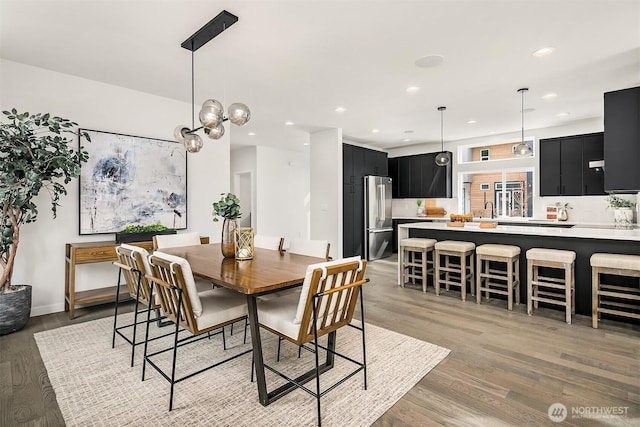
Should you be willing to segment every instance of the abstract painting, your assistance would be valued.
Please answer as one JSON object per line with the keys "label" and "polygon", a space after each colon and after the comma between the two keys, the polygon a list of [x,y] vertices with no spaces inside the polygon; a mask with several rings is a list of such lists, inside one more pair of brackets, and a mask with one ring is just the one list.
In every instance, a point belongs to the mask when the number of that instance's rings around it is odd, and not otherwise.
{"label": "abstract painting", "polygon": [[83,129],[79,129],[89,133],[92,141],[83,145],[89,154],[88,162],[82,165],[80,177],[80,216],[79,231],[81,235],[89,234],[115,233],[130,225],[146,225],[159,223],[170,228],[183,229],[187,227],[187,167],[186,152],[182,144],[170,141],[119,134]]}

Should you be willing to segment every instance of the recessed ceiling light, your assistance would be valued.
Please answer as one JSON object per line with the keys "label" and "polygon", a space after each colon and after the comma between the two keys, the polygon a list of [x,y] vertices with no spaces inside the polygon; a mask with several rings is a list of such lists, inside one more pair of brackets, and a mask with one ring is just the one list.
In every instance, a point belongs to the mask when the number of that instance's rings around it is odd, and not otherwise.
{"label": "recessed ceiling light", "polygon": [[565,117],[570,115],[570,113],[568,112],[561,112],[555,115],[558,117]]}
{"label": "recessed ceiling light", "polygon": [[442,64],[445,58],[441,55],[434,54],[432,55],[428,55],[424,57],[420,58],[415,61],[415,65],[420,68],[430,68],[438,66]]}
{"label": "recessed ceiling light", "polygon": [[248,135],[250,136],[254,136],[257,135],[253,132],[249,132]]}
{"label": "recessed ceiling light", "polygon": [[551,47],[543,47],[533,52],[532,55],[535,57],[541,57],[546,56],[554,52],[555,50],[555,48]]}
{"label": "recessed ceiling light", "polygon": [[285,124],[286,126],[290,126],[294,125],[294,122],[290,121],[286,121]]}
{"label": "recessed ceiling light", "polygon": [[342,113],[346,111],[346,108],[342,107],[336,107],[335,110],[335,112],[340,113]]}
{"label": "recessed ceiling light", "polygon": [[370,131],[373,133],[379,133],[380,131],[379,129],[375,128]]}
{"label": "recessed ceiling light", "polygon": [[309,144],[309,142],[304,142],[303,144],[304,146],[308,146]]}
{"label": "recessed ceiling light", "polygon": [[547,100],[553,99],[557,97],[557,94],[555,93],[548,93],[544,95],[540,98]]}
{"label": "recessed ceiling light", "polygon": [[414,93],[419,91],[420,89],[420,87],[414,86],[410,86],[406,88],[406,92],[409,93]]}
{"label": "recessed ceiling light", "polygon": [[415,132],[412,130],[405,130],[404,133],[407,134],[411,134]]}
{"label": "recessed ceiling light", "polygon": [[408,138],[404,138],[403,140],[402,138],[402,142],[409,142],[412,140]]}
{"label": "recessed ceiling light", "polygon": [[467,124],[476,124],[477,122],[477,120],[472,120],[474,119],[467,121]]}

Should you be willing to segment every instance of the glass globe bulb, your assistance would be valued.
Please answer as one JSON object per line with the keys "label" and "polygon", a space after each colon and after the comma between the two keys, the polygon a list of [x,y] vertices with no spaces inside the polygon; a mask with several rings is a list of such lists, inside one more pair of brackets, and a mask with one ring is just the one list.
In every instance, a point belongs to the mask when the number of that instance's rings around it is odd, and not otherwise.
{"label": "glass globe bulb", "polygon": [[184,139],[183,144],[186,150],[190,153],[195,153],[200,151],[203,146],[203,142],[200,136],[195,134],[187,134]]}
{"label": "glass globe bulb", "polygon": [[187,135],[187,133],[190,129],[185,125],[178,125],[174,130],[174,138],[179,142],[184,142],[185,135]]}
{"label": "glass globe bulb", "polygon": [[232,103],[228,109],[229,121],[235,125],[242,126],[246,124],[251,118],[251,114],[249,108],[245,104],[239,103]]}
{"label": "glass globe bulb", "polygon": [[436,155],[435,160],[435,164],[439,166],[447,166],[450,162],[450,158],[449,153],[445,152],[441,152]]}
{"label": "glass globe bulb", "polygon": [[515,156],[518,157],[528,157],[532,155],[531,149],[529,145],[523,142],[521,143],[515,147],[514,152]]}
{"label": "glass globe bulb", "polygon": [[207,128],[214,128],[223,121],[222,115],[222,111],[217,109],[213,106],[207,105],[209,106],[203,106],[199,113],[199,120],[202,125]]}
{"label": "glass globe bulb", "polygon": [[204,131],[210,139],[214,139],[215,140],[219,139],[224,135],[225,131],[225,129],[221,122],[216,127],[212,128],[205,128]]}

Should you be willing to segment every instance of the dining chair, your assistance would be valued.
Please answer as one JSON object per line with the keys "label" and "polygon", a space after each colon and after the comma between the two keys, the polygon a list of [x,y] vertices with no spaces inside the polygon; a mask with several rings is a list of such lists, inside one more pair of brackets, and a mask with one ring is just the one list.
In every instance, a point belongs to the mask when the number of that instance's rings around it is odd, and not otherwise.
{"label": "dining chair", "polygon": [[277,250],[282,252],[284,243],[284,238],[272,236],[256,234],[254,237],[254,247],[259,248],[273,250]]}
{"label": "dining chair", "polygon": [[313,240],[295,239],[291,239],[289,247],[287,250],[288,253],[298,254],[320,258],[324,258],[326,261],[330,260],[329,254],[330,250],[330,243],[326,240]]}
{"label": "dining chair", "polygon": [[[358,256],[344,259],[310,265],[308,266],[300,294],[286,294],[281,298],[263,300],[259,299],[257,305],[259,326],[296,345],[301,346],[315,354],[315,366],[314,370],[316,386],[314,391],[303,385],[304,381],[291,380],[289,376],[265,364],[265,368],[288,380],[292,384],[304,390],[315,397],[317,402],[317,423],[321,426],[321,408],[320,397],[359,372],[364,371],[364,389],[367,390],[364,309],[361,294],[361,286],[368,281],[364,277],[367,262]],[[362,362],[357,361],[318,343],[320,337],[335,332],[340,328],[348,325],[361,331],[362,345]],[[333,384],[324,388],[321,393],[320,381],[319,348],[331,354],[331,359],[335,355],[356,365],[355,369]],[[359,326],[351,323],[359,295],[360,299],[361,322]]]}
{"label": "dining chair", "polygon": [[[146,249],[136,246],[125,244],[116,247],[117,260],[112,263],[119,268],[118,285],[116,295],[112,344],[112,348],[115,348],[116,335],[118,335],[131,345],[131,366],[134,366],[135,347],[143,342],[137,342],[137,326],[142,323],[156,321],[159,326],[165,326],[169,323],[162,322],[158,301],[152,297],[151,288],[146,276],[149,271],[148,256]],[[135,302],[133,323],[118,326],[118,313],[120,298],[120,287],[123,276],[127,286],[129,295]],[[146,321],[139,321],[138,316],[146,312],[147,307],[154,311],[155,317]],[[131,328],[132,332],[130,336],[123,331]],[[167,334],[154,338],[159,339]],[[140,310],[140,305],[146,306]]]}
{"label": "dining chair", "polygon": [[[166,248],[174,247],[193,246],[202,244],[199,232],[189,232],[185,233],[164,235],[155,235],[152,237],[153,243],[153,250],[160,250]],[[196,284],[199,291],[205,291],[215,286],[209,281],[199,278],[195,278]]]}
{"label": "dining chair", "polygon": [[[175,384],[241,356],[252,352],[252,349],[246,350],[176,379],[177,348],[210,337],[209,333],[235,322],[246,319],[247,315],[247,305],[245,297],[240,293],[224,288],[217,288],[198,293],[190,265],[186,259],[160,252],[155,252],[149,258],[151,273],[146,276],[158,296],[161,308],[166,318],[175,324],[173,343],[172,347],[149,353],[147,342],[144,347],[144,357],[142,373],[142,380],[145,381],[145,372],[147,363],[159,372],[170,384],[169,412],[173,409],[173,400]],[[172,350],[172,365],[171,372],[166,372],[153,360],[156,355]],[[178,337],[181,328],[188,332],[188,336]],[[149,329],[148,324],[144,338],[148,339]]]}

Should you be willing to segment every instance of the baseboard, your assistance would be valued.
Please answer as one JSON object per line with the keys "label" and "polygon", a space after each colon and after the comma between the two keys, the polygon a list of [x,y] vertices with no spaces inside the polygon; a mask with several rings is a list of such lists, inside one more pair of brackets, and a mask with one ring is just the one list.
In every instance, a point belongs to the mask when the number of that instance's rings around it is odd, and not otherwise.
{"label": "baseboard", "polygon": [[30,317],[34,317],[48,314],[60,312],[64,311],[64,303],[60,303],[58,304],[54,304],[39,306],[35,306],[37,307],[32,306],[30,314]]}

